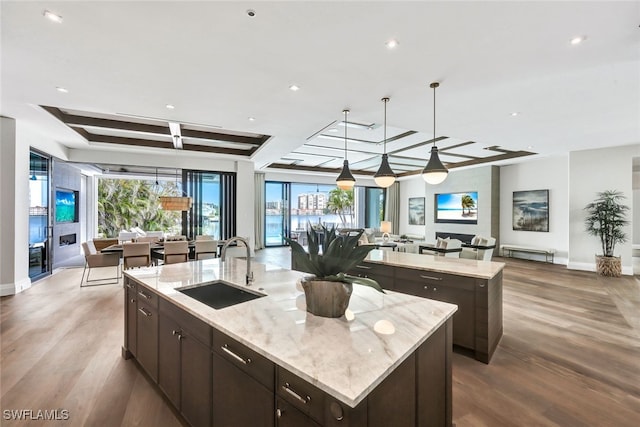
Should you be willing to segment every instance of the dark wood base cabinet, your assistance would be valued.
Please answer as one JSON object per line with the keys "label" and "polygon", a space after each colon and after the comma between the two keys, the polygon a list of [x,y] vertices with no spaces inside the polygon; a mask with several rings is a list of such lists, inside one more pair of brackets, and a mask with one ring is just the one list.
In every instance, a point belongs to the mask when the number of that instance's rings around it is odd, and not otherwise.
{"label": "dark wood base cabinet", "polygon": [[467,350],[473,351],[474,358],[485,363],[489,362],[503,334],[503,324],[502,271],[490,279],[477,278],[367,262],[363,262],[355,267],[349,274],[364,277],[374,278],[386,289],[454,304],[458,305],[458,310],[453,317],[453,344]]}
{"label": "dark wood base cabinet", "polygon": [[357,406],[352,408],[254,351],[201,321],[145,287],[125,277],[125,334],[123,358],[134,357],[189,425],[196,427],[389,427],[450,427],[452,422],[451,357],[453,327],[450,318],[410,355]]}

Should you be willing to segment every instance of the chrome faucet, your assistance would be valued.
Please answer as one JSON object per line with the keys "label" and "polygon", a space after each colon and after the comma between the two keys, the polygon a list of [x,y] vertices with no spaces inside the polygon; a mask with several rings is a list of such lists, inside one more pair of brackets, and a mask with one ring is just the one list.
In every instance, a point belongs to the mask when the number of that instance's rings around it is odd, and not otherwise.
{"label": "chrome faucet", "polygon": [[253,277],[253,273],[251,270],[251,254],[248,240],[242,237],[235,236],[227,240],[227,242],[223,246],[221,250],[221,262],[225,262],[226,251],[227,247],[233,242],[240,242],[244,243],[247,252],[246,256],[247,262],[246,285],[250,286],[254,279]]}

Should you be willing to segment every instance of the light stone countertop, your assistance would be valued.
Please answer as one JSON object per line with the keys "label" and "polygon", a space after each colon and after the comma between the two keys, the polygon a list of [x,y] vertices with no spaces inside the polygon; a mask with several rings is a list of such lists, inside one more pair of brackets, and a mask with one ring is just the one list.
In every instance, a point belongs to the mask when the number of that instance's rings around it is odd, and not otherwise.
{"label": "light stone countertop", "polygon": [[[385,295],[367,287],[355,285],[346,315],[338,319],[318,317],[306,312],[304,293],[296,287],[296,281],[305,274],[265,264],[252,263],[255,280],[249,288],[244,285],[246,259],[229,258],[223,263],[215,259],[128,270],[125,275],[148,287],[187,311],[348,405],[354,407],[359,403],[458,309],[455,305],[388,291]],[[175,289],[208,282],[221,280],[247,290],[268,295],[261,298],[216,310],[181,293]]]}
{"label": "light stone countertop", "polygon": [[490,279],[503,270],[505,264],[500,262],[484,261],[479,261],[470,259],[454,258],[422,254],[416,254],[377,249],[370,252],[365,261],[400,267],[404,267],[470,277],[485,279]]}

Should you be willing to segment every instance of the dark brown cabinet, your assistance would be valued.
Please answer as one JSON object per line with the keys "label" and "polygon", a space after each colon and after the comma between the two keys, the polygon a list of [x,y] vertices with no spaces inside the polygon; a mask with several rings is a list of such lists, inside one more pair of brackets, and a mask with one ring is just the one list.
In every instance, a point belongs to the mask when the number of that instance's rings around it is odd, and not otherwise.
{"label": "dark brown cabinet", "polygon": [[193,427],[211,426],[211,329],[208,325],[161,298],[159,308],[160,314],[158,340],[159,349],[158,362],[158,384],[169,399]]}
{"label": "dark brown cabinet", "polygon": [[369,278],[377,281],[383,289],[394,290],[394,272],[392,268],[388,268],[385,266],[377,264],[363,262],[355,266],[348,274],[359,277]]}
{"label": "dark brown cabinet", "polygon": [[136,358],[140,364],[154,381],[157,382],[158,376],[158,310],[157,306],[158,296],[138,286],[137,293],[137,315],[136,348]]}
{"label": "dark brown cabinet", "polygon": [[276,425],[279,427],[322,427],[322,426],[284,400],[280,398],[277,398],[276,405]]}
{"label": "dark brown cabinet", "polygon": [[125,344],[124,353],[128,352],[127,357],[134,356],[136,355],[137,331],[137,324],[136,320],[137,314],[137,288],[136,283],[125,279],[125,322],[126,326],[125,335]]}
{"label": "dark brown cabinet", "polygon": [[502,271],[490,279],[485,279],[377,263],[363,262],[348,273],[359,276],[374,278],[386,289],[458,305],[458,309],[453,318],[453,344],[474,351],[474,355],[477,360],[488,363],[503,334],[502,317]]}
{"label": "dark brown cabinet", "polygon": [[475,345],[475,279],[459,276],[401,268],[396,268],[396,291],[450,303],[459,306],[453,317],[453,343],[466,348],[473,349]]}
{"label": "dark brown cabinet", "polygon": [[272,427],[274,423],[274,385],[275,365],[269,360],[244,345],[214,329],[213,334],[213,426],[218,427]]}
{"label": "dark brown cabinet", "polygon": [[[128,301],[125,310],[125,346],[135,348],[135,353],[129,352],[156,383],[188,424],[194,427],[390,427],[439,427],[451,425],[451,377],[452,319],[448,320],[384,379],[361,403],[352,408],[293,373],[279,366],[250,348],[212,327],[140,284],[131,283],[125,294],[135,299],[135,311],[130,308],[134,303]],[[493,297],[486,293],[485,304],[490,304]]]}

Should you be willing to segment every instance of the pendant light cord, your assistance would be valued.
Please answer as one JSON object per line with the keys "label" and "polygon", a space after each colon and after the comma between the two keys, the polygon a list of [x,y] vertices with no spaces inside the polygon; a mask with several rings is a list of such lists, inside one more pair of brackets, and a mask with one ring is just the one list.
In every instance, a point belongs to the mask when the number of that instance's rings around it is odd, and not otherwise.
{"label": "pendant light cord", "polygon": [[434,82],[430,84],[430,87],[433,88],[433,140],[433,146],[435,146],[436,132],[436,88],[440,86],[438,82]]}
{"label": "pendant light cord", "polygon": [[384,152],[383,154],[386,154],[387,133],[387,103],[389,100],[389,98],[383,98],[384,106],[384,144],[383,148]]}
{"label": "pendant light cord", "polygon": [[344,111],[343,109],[344,116],[345,138],[345,155],[344,159],[347,160],[347,118],[348,111],[346,108]]}

